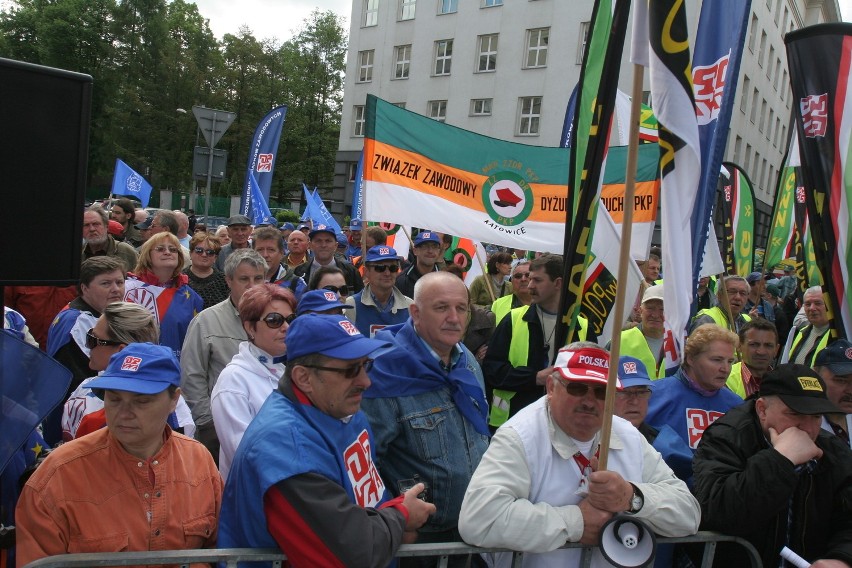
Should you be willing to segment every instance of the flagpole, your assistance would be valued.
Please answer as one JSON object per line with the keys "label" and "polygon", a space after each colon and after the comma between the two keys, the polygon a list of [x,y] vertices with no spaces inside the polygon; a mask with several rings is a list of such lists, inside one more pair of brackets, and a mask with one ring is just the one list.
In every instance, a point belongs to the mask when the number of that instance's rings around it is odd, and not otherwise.
{"label": "flagpole", "polygon": [[610,363],[608,371],[606,396],[604,408],[598,464],[598,470],[606,470],[612,427],[612,420],[617,384],[618,361],[620,353],[621,326],[624,321],[628,272],[628,262],[633,262],[631,255],[632,226],[635,203],[635,184],[638,156],[639,128],[644,71],[644,66],[634,64],[629,135],[625,177],[625,189],[620,254],[617,276],[617,284],[613,318],[614,326],[610,349]]}

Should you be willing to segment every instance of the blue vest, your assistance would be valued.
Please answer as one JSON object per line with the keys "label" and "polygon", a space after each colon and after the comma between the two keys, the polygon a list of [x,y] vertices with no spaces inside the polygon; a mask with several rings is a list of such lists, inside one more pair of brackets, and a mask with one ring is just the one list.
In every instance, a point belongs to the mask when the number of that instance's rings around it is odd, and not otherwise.
{"label": "blue vest", "polygon": [[409,311],[407,307],[396,306],[394,311],[381,312],[377,307],[365,305],[362,301],[362,297],[364,289],[353,296],[356,314],[355,317],[355,326],[365,337],[374,337],[376,332],[385,327],[407,322],[409,316]]}
{"label": "blue vest", "polygon": [[220,516],[218,542],[219,548],[279,548],[277,543],[267,529],[263,499],[267,491],[278,482],[305,473],[317,473],[344,487],[352,502],[365,507],[378,507],[386,498],[385,488],[376,468],[370,429],[365,416],[359,410],[347,424],[330,416],[309,405],[293,402],[277,390],[271,394],[247,429],[235,455],[225,488]]}

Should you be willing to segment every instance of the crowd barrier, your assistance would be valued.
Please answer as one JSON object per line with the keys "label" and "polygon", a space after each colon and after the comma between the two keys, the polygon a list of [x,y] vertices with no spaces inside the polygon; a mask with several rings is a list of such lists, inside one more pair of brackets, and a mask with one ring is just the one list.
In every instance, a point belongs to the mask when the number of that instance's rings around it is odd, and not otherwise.
{"label": "crowd barrier", "polygon": [[[273,567],[280,568],[286,557],[277,549],[202,549],[191,550],[68,554],[43,558],[28,564],[24,568],[45,568],[108,567],[167,564],[187,568],[194,563],[223,563],[228,568],[236,568],[238,562],[255,561],[272,562]],[[673,543],[698,543],[705,544],[701,567],[709,568],[712,564],[717,544],[721,542],[731,542],[741,545],[746,551],[750,559],[752,568],[762,568],[762,563],[754,547],[743,539],[717,533],[701,531],[692,536],[672,538],[657,537],[658,544]],[[440,556],[439,568],[445,568],[450,556],[507,551],[499,548],[480,548],[461,543],[438,543],[401,545],[396,557],[413,557]],[[562,548],[583,548],[581,567],[590,567],[593,548],[577,543],[568,543]],[[519,566],[524,553],[515,551],[512,566]]]}

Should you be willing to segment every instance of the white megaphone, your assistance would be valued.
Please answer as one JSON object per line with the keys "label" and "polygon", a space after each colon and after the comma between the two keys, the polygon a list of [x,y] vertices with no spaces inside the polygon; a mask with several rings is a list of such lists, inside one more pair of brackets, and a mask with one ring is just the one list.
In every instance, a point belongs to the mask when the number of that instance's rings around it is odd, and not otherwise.
{"label": "white megaphone", "polygon": [[630,515],[620,514],[611,518],[602,528],[601,535],[600,550],[608,562],[619,568],[643,568],[650,565],[654,560],[656,549],[656,539],[654,533],[644,522]]}

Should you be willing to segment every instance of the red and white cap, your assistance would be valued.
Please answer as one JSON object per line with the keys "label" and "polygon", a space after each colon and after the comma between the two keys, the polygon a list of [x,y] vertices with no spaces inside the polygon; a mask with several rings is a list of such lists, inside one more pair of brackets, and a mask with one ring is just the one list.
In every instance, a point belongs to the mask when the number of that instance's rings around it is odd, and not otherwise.
{"label": "red and white cap", "polygon": [[[555,364],[555,369],[563,379],[571,381],[590,383],[607,384],[607,380],[610,358],[608,351],[595,347],[585,347],[577,349],[571,349],[566,347],[559,350]],[[621,381],[617,379],[617,388],[622,389]]]}

